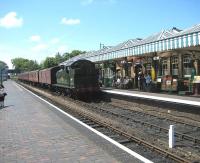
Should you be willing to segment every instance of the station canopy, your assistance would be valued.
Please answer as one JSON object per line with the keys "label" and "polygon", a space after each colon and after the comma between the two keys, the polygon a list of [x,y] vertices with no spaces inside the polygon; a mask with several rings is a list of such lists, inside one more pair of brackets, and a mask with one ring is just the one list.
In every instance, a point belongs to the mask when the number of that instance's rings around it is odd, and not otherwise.
{"label": "station canopy", "polygon": [[131,56],[137,56],[150,53],[157,52],[163,52],[171,50],[181,49],[188,48],[194,48],[199,46],[200,44],[200,24],[197,24],[187,29],[181,30],[175,27],[169,30],[163,30],[146,38],[143,39],[139,38],[133,39],[128,40],[115,46],[111,46],[107,47],[107,46],[97,51],[93,51],[85,53],[81,55],[75,57],[65,62],[71,62],[71,61],[83,58],[95,62],[99,62],[114,59],[126,57]]}

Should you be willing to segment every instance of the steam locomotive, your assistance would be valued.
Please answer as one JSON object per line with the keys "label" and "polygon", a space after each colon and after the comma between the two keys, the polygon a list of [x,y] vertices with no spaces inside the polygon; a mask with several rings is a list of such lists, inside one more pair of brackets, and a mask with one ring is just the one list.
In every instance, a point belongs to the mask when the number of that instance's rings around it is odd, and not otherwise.
{"label": "steam locomotive", "polygon": [[92,62],[88,60],[84,59],[78,59],[76,60],[70,60],[66,61],[63,65],[58,66],[45,69],[22,73],[18,75],[18,80],[24,82],[34,85],[38,85],[43,87],[47,87],[56,91],[72,97],[82,97],[89,94],[94,95],[99,93],[100,89],[98,81],[98,76],[97,71],[95,68],[95,64]]}

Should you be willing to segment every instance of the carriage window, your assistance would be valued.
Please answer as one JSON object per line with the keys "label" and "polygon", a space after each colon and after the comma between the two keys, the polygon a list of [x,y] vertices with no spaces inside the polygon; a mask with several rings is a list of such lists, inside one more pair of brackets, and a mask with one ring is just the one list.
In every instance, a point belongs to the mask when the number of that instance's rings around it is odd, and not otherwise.
{"label": "carriage window", "polygon": [[172,59],[171,63],[172,65],[172,75],[178,75],[178,57],[176,56],[174,56],[170,59]]}
{"label": "carriage window", "polygon": [[167,59],[163,59],[162,64],[162,75],[169,75],[168,72],[168,70]]}
{"label": "carriage window", "polygon": [[191,57],[188,55],[187,55],[183,57],[183,74],[186,75],[191,75],[192,70]]}

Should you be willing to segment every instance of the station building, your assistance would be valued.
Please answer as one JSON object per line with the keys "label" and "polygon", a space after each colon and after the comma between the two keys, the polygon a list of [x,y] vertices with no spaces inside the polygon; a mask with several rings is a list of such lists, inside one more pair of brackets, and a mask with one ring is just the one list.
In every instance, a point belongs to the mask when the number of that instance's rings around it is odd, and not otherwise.
{"label": "station building", "polygon": [[[151,81],[152,85],[151,90],[154,91],[178,91],[179,93],[184,92],[189,93],[194,91],[193,89],[199,87],[200,77],[200,24],[199,24],[187,29],[181,30],[174,27],[169,30],[164,30],[148,37],[143,39],[139,38],[133,39],[128,40],[115,46],[109,47],[104,47],[98,51],[94,51],[86,53],[78,57],[83,57],[96,63],[97,67],[99,70],[99,77],[105,87],[113,87],[116,80],[120,78],[122,83],[127,78],[131,84],[126,88],[134,89],[138,89],[139,77],[142,72],[144,76],[148,74],[151,76]],[[200,91],[199,88],[196,91]]]}

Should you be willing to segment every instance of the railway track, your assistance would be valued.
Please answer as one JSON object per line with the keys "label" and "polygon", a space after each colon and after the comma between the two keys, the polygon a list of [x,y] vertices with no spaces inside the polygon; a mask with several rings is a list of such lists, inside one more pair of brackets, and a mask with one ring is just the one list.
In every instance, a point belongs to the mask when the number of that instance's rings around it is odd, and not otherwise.
{"label": "railway track", "polygon": [[[180,115],[180,112],[175,113],[172,111],[173,113],[171,113],[170,107],[169,110],[164,109],[160,110],[158,110],[162,108],[156,107],[152,108],[147,105],[144,105],[138,104],[134,102],[130,102],[126,101],[127,102],[121,101],[123,100],[115,99],[113,98],[111,102],[112,105],[117,106],[123,107],[125,109],[135,111],[142,113],[148,114],[150,116],[158,117],[163,118],[167,120],[172,120],[172,121],[186,125],[197,126],[195,127],[200,128],[200,122],[199,117],[193,118],[190,117],[190,114],[186,116],[187,115]],[[148,106],[150,108],[145,108]],[[192,117],[194,115],[193,113]],[[155,115],[156,114],[158,115]],[[191,122],[188,122],[189,121]]]}
{"label": "railway track", "polygon": [[[198,126],[187,123],[182,122],[177,120],[173,120],[169,118],[163,118],[153,115],[139,111],[130,110],[120,106],[114,106],[109,104],[102,106],[98,106],[97,108],[96,104],[92,106],[95,110],[99,110],[113,115],[114,116],[126,119],[126,120],[141,124],[144,126],[150,127],[152,130],[153,128],[161,132],[168,133],[168,128],[170,124],[177,124],[175,125],[180,127],[176,127],[176,130],[180,130],[183,132],[175,132],[175,135],[178,139],[183,140],[187,140],[192,142],[193,143],[200,145],[200,140],[198,136],[199,134],[200,136],[200,126]],[[144,121],[144,117],[147,117],[147,115],[149,119],[145,119]],[[195,132],[196,137],[194,136],[192,136],[192,134],[194,135]],[[168,126],[166,127],[160,127],[162,126]],[[165,122],[165,124],[161,124],[164,122]],[[84,105],[88,105],[88,106],[90,105],[86,104]],[[155,125],[158,124],[160,125]]]}
{"label": "railway track", "polygon": [[[140,153],[144,156],[150,157],[152,161],[157,162],[189,162],[191,161],[183,157],[179,156],[175,153],[168,151],[150,143],[149,142],[131,134],[116,126],[109,123],[103,118],[97,118],[95,115],[97,114],[91,114],[86,111],[81,111],[74,108],[74,104],[81,106],[81,110],[85,109],[87,110],[92,108],[93,109],[101,109],[98,111],[105,112],[105,109],[103,110],[98,107],[100,106],[96,106],[78,101],[76,101],[66,107],[66,106],[67,105],[63,106],[62,102],[58,102],[61,100],[57,100],[51,95],[47,97],[46,95],[42,94],[42,91],[38,91],[34,88],[30,88],[30,86],[25,86],[30,89],[36,93],[37,92],[37,94],[41,95],[49,100],[54,103],[60,105],[62,105],[65,111],[67,107],[67,112],[69,112],[82,121],[87,124],[99,131],[115,140],[131,149],[137,150],[139,149],[141,150],[137,152]],[[109,110],[109,114],[113,115],[117,114],[110,111]],[[72,102],[69,98],[67,103]],[[56,98],[61,99],[61,97],[56,97]],[[65,99],[66,101],[66,97],[64,97]],[[108,110],[107,113],[108,115]]]}
{"label": "railway track", "polygon": [[[140,148],[147,150],[146,152],[153,160],[153,158],[156,159],[152,161],[157,162],[175,162],[186,163],[190,161],[185,159],[184,159],[176,155],[169,152],[164,151],[164,150],[153,145],[139,138],[129,134],[129,133],[123,131],[118,128],[111,126],[108,123],[97,120],[96,118],[88,114],[84,113],[77,113],[71,112],[72,115],[86,124],[95,129],[99,131],[105,135],[113,139],[119,143],[125,146],[135,150],[138,146],[142,146]],[[151,157],[150,155],[151,153]]]}
{"label": "railway track", "polygon": [[[151,123],[150,123],[144,121],[144,116],[142,120],[135,119],[138,117],[130,115],[133,114],[130,112],[124,115],[123,114],[124,111],[122,110],[119,112],[117,112],[117,107],[110,109],[111,107],[106,108],[105,110],[106,105],[103,106],[103,108],[95,105],[93,107],[93,111],[98,113],[96,114],[102,114],[103,112],[107,113],[102,116],[108,116],[108,114],[113,115],[109,117],[109,118],[113,118],[112,116],[114,116],[114,120],[115,119],[121,122],[121,123],[125,123],[126,126],[131,126],[126,130],[130,130],[134,128],[135,128],[135,132],[139,132],[138,136],[143,138],[145,140],[152,143],[161,148],[165,148],[167,150],[168,146],[167,141],[168,143],[168,128],[164,128],[159,126],[160,125],[155,125]],[[200,148],[199,139],[182,133],[176,132],[176,146],[178,150],[179,155],[182,155],[182,157],[195,157],[190,159],[192,160],[200,160],[200,158],[199,154]],[[91,108],[90,104],[85,103],[87,104],[84,104],[85,108]],[[140,128],[140,131],[137,131],[137,128]],[[119,119],[119,118],[123,119],[123,121]],[[133,126],[133,123],[137,125]],[[138,126],[138,123],[142,125]],[[149,137],[145,136],[149,134]],[[155,130],[152,132],[153,128]],[[184,153],[186,154],[181,154]]]}

